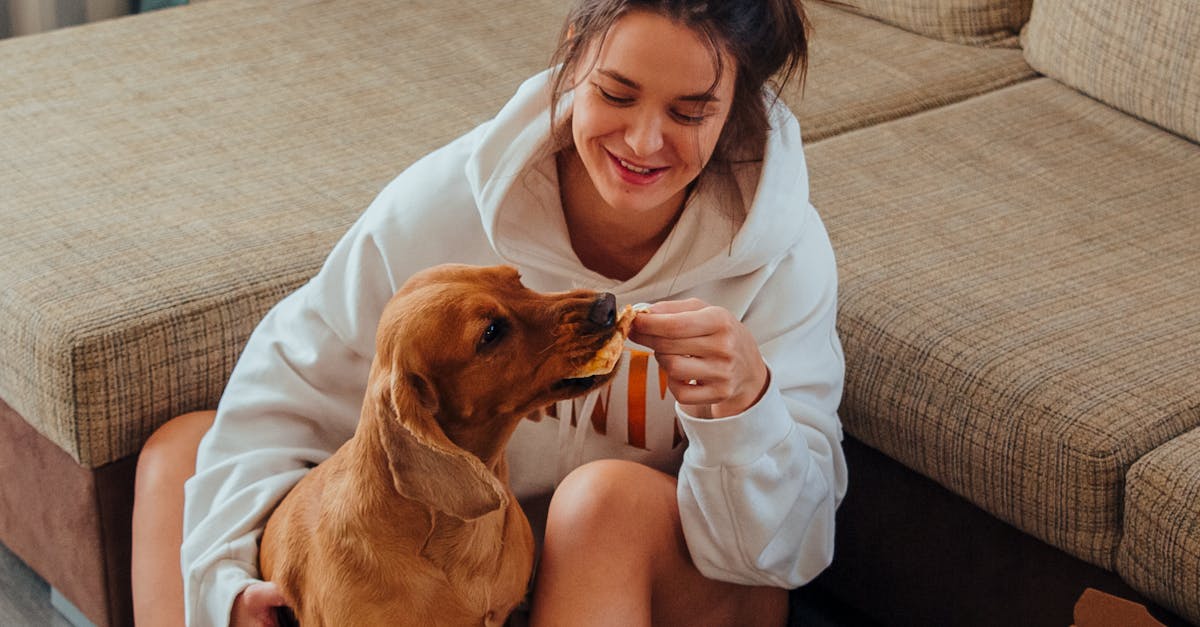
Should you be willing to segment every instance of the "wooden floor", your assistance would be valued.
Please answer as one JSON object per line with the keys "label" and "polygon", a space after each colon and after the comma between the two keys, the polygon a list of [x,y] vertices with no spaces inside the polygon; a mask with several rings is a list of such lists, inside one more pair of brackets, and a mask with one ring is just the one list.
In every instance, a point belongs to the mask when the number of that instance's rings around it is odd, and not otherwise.
{"label": "wooden floor", "polygon": [[49,585],[45,582],[2,544],[0,544],[0,626],[9,627],[70,627],[70,623],[60,615],[51,605],[51,594]]}

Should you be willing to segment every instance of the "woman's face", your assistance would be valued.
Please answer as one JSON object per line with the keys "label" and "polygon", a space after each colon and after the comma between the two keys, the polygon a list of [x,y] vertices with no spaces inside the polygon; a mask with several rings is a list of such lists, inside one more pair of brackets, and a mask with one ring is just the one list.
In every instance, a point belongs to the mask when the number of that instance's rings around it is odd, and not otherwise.
{"label": "woman's face", "polygon": [[597,41],[579,64],[572,113],[572,131],[575,147],[598,193],[610,207],[624,214],[658,210],[676,212],[681,205],[688,186],[699,174],[711,156],[732,104],[736,69],[733,60],[723,49],[721,81],[711,89],[718,76],[713,49],[699,34],[664,17],[645,11],[632,11],[615,21],[601,47]]}

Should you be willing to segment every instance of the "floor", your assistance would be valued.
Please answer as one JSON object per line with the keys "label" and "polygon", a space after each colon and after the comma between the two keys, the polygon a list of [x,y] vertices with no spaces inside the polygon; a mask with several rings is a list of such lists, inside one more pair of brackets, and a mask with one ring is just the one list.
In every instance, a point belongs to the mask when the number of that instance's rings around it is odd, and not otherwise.
{"label": "floor", "polygon": [[60,615],[51,605],[51,596],[50,587],[6,547],[0,543],[0,625],[7,627],[71,627],[70,623]]}
{"label": "floor", "polygon": [[819,592],[809,588],[801,588],[793,593],[789,619],[789,627],[882,627],[876,622],[850,608],[840,604]]}
{"label": "floor", "polygon": [[[73,627],[51,606],[51,594],[49,585],[2,544],[0,544],[0,627]],[[790,624],[794,626],[813,627],[860,627],[871,624],[845,608],[839,607],[815,594],[801,590],[795,598],[800,601],[793,608]]]}

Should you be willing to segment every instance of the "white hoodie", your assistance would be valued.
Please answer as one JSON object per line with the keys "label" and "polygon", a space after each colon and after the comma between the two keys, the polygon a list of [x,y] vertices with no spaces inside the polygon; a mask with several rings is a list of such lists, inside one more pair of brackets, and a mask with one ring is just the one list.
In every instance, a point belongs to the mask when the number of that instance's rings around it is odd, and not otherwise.
{"label": "white hoodie", "polygon": [[234,597],[257,577],[257,542],[267,514],[308,469],[324,460],[354,433],[374,350],[375,330],[385,303],[413,272],[443,262],[516,265],[528,287],[544,292],[586,287],[614,293],[619,304],[695,297],[731,310],[755,336],[772,375],[762,400],[740,415],[710,421],[689,416],[673,401],[651,353],[630,343],[612,384],[582,399],[560,403],[539,421],[523,420],[508,446],[511,484],[537,529],[546,496],[569,470],[588,460],[609,457],[637,460],[678,476],[678,500],[688,548],[697,567],[710,578],[746,584],[798,587],[816,576],[832,560],[835,509],[847,486],[837,408],[841,397],[844,363],[835,329],[836,267],[826,231],[808,199],[807,174],[797,121],[781,102],[773,107],[764,161],[736,166],[732,175],[705,174],[671,234],[649,263],[628,281],[615,281],[584,268],[569,245],[551,147],[548,70],[528,80],[496,117],[412,165],[388,185],[333,250],[317,276],[271,309],[251,336],[219,404],[216,422],[200,446],[195,476],[187,483],[182,563],[188,624],[226,625]]}

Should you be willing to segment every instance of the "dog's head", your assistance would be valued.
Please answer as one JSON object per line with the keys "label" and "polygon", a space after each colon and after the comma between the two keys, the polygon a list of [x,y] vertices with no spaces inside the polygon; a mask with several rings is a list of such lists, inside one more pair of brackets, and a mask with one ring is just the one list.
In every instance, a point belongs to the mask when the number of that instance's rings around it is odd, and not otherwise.
{"label": "dog's head", "polygon": [[492,473],[520,419],[555,401],[578,396],[606,382],[612,373],[592,374],[596,353],[623,340],[628,324],[619,325],[613,296],[586,290],[546,294],[525,288],[514,268],[443,265],[415,274],[387,304],[378,329],[375,362],[368,394],[382,421],[401,427],[389,453],[398,489],[406,495],[468,520],[505,505],[505,491]]}

